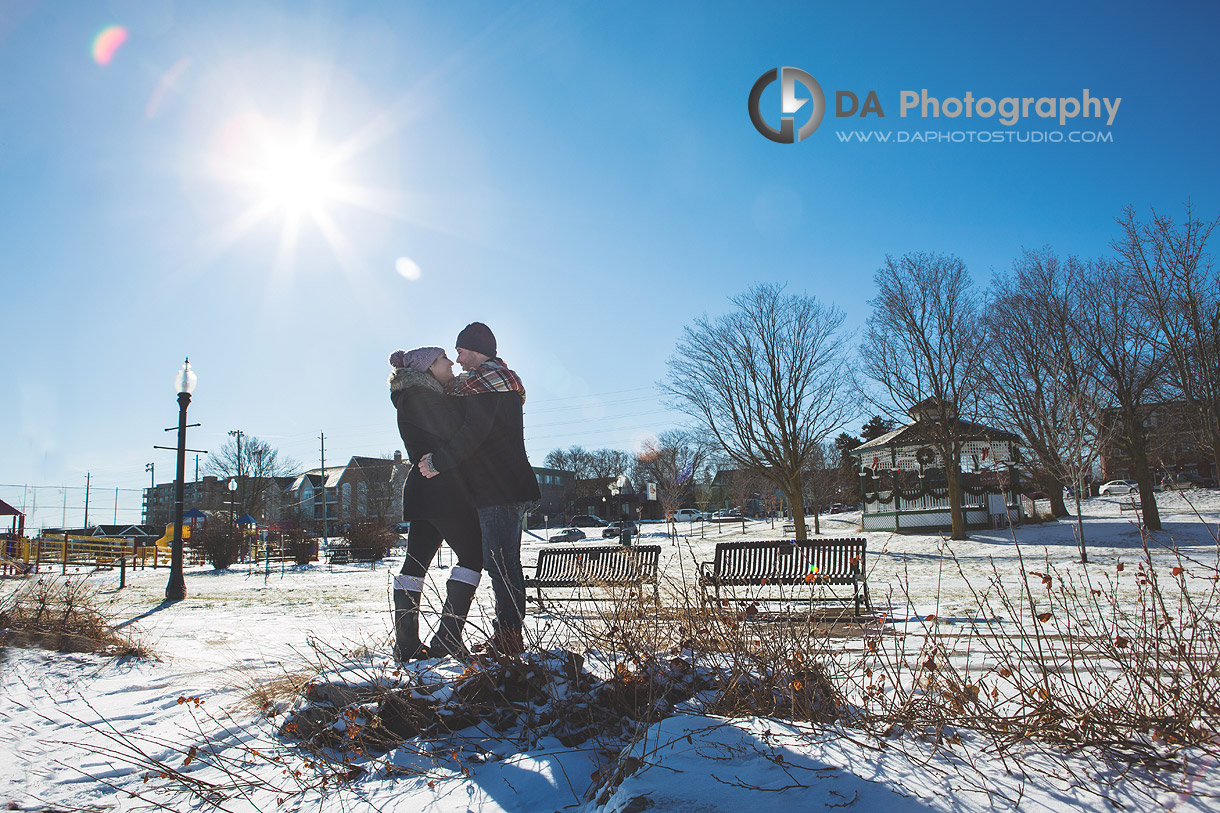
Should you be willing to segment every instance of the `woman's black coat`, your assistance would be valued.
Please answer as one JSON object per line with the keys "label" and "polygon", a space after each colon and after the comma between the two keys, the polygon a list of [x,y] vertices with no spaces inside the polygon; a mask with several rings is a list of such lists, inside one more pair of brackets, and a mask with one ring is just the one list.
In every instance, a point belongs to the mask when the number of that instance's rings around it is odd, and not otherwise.
{"label": "woman's black coat", "polygon": [[408,475],[403,494],[403,520],[430,519],[466,514],[475,510],[464,480],[454,471],[443,477],[424,478],[418,468],[418,461],[426,454],[437,451],[464,424],[464,399],[443,395],[438,382],[429,374],[403,368],[394,371],[390,378],[391,401],[396,408],[399,432],[413,466]]}

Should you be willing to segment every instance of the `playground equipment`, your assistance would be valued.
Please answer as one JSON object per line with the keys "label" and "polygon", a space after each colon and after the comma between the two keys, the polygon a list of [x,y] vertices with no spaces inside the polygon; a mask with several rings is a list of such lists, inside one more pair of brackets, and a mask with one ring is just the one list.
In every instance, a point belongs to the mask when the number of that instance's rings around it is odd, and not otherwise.
{"label": "playground equipment", "polygon": [[[174,533],[174,523],[170,523],[166,525],[165,534],[155,541],[155,546],[162,552],[169,554],[171,551]],[[187,525],[182,525],[182,538],[184,542],[191,537],[191,526]]]}

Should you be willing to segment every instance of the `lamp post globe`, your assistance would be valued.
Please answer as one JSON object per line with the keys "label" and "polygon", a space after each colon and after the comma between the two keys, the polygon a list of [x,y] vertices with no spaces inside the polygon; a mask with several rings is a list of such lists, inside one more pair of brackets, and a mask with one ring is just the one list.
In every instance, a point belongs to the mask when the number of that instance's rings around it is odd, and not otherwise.
{"label": "lamp post globe", "polygon": [[177,445],[177,464],[175,486],[174,527],[171,551],[171,570],[165,596],[167,601],[183,600],[186,595],[184,576],[183,534],[183,499],[185,466],[186,414],[197,379],[191,368],[187,357],[182,368],[175,377],[175,386],[179,407],[179,415]]}

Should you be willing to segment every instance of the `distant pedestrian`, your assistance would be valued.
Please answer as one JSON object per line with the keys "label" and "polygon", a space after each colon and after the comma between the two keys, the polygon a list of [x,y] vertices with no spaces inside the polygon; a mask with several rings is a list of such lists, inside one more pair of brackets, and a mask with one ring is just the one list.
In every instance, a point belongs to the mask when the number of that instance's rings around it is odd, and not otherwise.
{"label": "distant pedestrian", "polygon": [[524,650],[525,587],[520,554],[521,534],[525,510],[540,498],[539,488],[525,449],[523,430],[523,407],[526,392],[520,377],[497,356],[496,338],[487,325],[475,321],[462,330],[456,340],[457,361],[466,371],[446,386],[446,390],[466,402],[466,422],[450,440],[420,462],[425,478],[456,471],[465,480],[477,509],[481,531],[485,565],[492,580],[496,616],[493,634],[486,648],[493,654],[515,656]]}
{"label": "distant pedestrian", "polygon": [[[395,640],[394,656],[399,662],[446,655],[463,656],[468,654],[462,642],[462,631],[483,569],[483,554],[478,516],[463,479],[459,476],[429,480],[423,477],[418,464],[422,457],[436,450],[463,425],[465,401],[443,395],[443,385],[453,380],[452,364],[441,347],[420,347],[408,352],[398,351],[389,358],[393,369],[389,378],[391,399],[397,410],[398,428],[409,458],[415,465],[407,476],[403,496],[403,519],[410,522],[406,555],[393,592]],[[419,639],[419,615],[425,574],[444,539],[457,556],[457,565],[450,570],[441,621],[430,645],[424,646]]]}

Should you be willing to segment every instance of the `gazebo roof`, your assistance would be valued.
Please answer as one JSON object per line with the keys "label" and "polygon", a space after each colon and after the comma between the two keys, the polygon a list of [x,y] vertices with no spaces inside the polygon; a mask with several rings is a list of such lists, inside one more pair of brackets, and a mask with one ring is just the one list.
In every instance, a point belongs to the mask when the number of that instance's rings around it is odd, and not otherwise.
{"label": "gazebo roof", "polygon": [[2,500],[0,500],[0,516],[23,516],[23,513]]}
{"label": "gazebo roof", "polygon": [[[935,440],[937,433],[934,422],[927,419],[921,419],[864,443],[849,451],[850,455],[859,456],[881,449],[928,445]],[[1021,439],[1013,433],[979,424],[961,420],[956,421],[961,440],[1004,441],[1019,443]]]}

